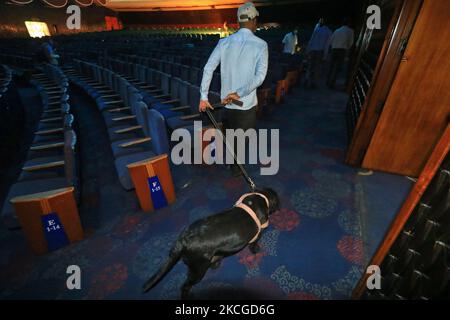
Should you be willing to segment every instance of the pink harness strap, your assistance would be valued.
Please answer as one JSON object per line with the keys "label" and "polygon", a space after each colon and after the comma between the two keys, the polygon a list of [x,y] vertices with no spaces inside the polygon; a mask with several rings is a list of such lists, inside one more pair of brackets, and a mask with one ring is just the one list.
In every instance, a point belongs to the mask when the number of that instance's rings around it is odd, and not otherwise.
{"label": "pink harness strap", "polygon": [[263,197],[267,204],[267,205],[269,209],[269,202],[268,198],[264,195],[260,193],[252,192],[254,193],[248,193],[241,196],[235,204],[235,207],[238,207],[246,211],[255,222],[257,226],[258,230],[255,236],[251,239],[249,243],[251,243],[255,241],[258,237],[261,231],[261,229],[263,229],[267,228],[269,224],[269,220],[268,220],[263,224],[262,225],[256,214],[254,210],[252,209],[247,205],[243,203],[243,200],[248,196],[253,195],[257,195]]}

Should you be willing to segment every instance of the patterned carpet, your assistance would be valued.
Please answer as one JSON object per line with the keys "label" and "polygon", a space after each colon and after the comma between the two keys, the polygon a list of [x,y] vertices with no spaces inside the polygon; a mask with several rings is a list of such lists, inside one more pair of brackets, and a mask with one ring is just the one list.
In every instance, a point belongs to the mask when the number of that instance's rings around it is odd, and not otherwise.
{"label": "patterned carpet", "polygon": [[[383,174],[383,179],[373,179],[378,173],[368,177],[359,176],[356,169],[343,165],[346,143],[345,114],[346,94],[322,89],[312,91],[296,88],[283,104],[276,106],[270,116],[266,115],[257,125],[261,128],[280,128],[280,170],[276,176],[259,176],[259,168],[255,165],[248,167],[258,186],[272,186],[281,196],[282,209],[271,216],[269,228],[263,234],[260,253],[252,255],[247,248],[234,256],[225,259],[218,269],[208,271],[203,281],[191,291],[195,298],[204,299],[347,299],[360,276],[367,260],[366,245],[361,229],[362,221],[371,210],[376,213],[376,203],[383,203],[382,210],[390,212],[388,218],[366,230],[371,234],[376,228],[379,241],[392,215],[397,209],[409,185],[404,177]],[[79,212],[87,235],[83,241],[40,257],[33,255],[28,249],[21,231],[0,230],[0,298],[7,299],[27,298],[36,299],[178,299],[180,288],[186,276],[186,267],[180,261],[172,270],[153,290],[146,294],[141,293],[142,284],[164,261],[171,246],[182,228],[199,218],[230,207],[248,189],[243,179],[232,178],[224,166],[173,166],[172,171],[176,187],[177,201],[171,206],[150,214],[140,212],[133,192],[124,192],[119,186],[113,165],[106,134],[99,115],[90,101],[76,90],[72,100],[79,125],[82,161],[83,202]],[[66,267],[73,264],[80,266],[82,273],[82,290],[66,290]],[[363,190],[368,186],[377,191],[369,194]],[[386,193],[399,195],[385,200]]]}

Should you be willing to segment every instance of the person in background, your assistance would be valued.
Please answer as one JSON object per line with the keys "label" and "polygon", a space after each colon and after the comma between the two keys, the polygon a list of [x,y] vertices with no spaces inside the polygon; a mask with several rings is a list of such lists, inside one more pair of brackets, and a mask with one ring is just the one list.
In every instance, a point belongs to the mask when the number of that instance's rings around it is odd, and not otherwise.
{"label": "person in background", "polygon": [[[207,108],[214,109],[208,101],[208,93],[214,71],[220,63],[221,85],[221,95],[222,103],[226,104],[223,116],[224,129],[241,129],[245,131],[256,127],[257,88],[264,82],[268,67],[268,44],[254,34],[257,27],[257,17],[259,13],[252,2],[247,2],[238,8],[237,16],[240,27],[239,31],[225,38],[220,39],[205,65],[200,89],[201,99],[199,105],[199,111],[204,112]],[[232,176],[237,176],[241,174],[236,163],[231,165]],[[233,103],[232,99],[241,101],[244,105],[240,106]],[[237,145],[235,142],[235,154]]]}
{"label": "person in background", "polygon": [[221,36],[221,37],[225,37],[229,36],[229,31],[228,26],[226,20],[223,25],[223,32]]}
{"label": "person in background", "polygon": [[324,18],[321,18],[315,28],[307,46],[306,50],[309,60],[308,68],[307,73],[307,82],[306,84],[312,88],[316,88],[319,80],[322,67],[322,62],[324,58],[324,53],[328,44],[330,37],[332,33],[330,29],[324,24]]}
{"label": "person in background", "polygon": [[41,49],[46,60],[46,62],[54,65],[58,65],[58,60],[60,56],[56,53],[54,43],[53,41],[50,37],[46,42],[45,40],[41,46]]}
{"label": "person in background", "polygon": [[348,19],[344,19],[341,27],[334,31],[334,32],[330,38],[325,53],[325,57],[327,57],[329,48],[331,48],[331,57],[329,70],[327,80],[327,84],[329,88],[334,88],[335,86],[337,76],[354,41],[354,31],[347,25],[349,24]]}
{"label": "person in background", "polygon": [[284,37],[282,41],[283,46],[284,44],[283,53],[291,55],[295,54],[297,45],[298,45],[298,29],[295,29],[291,32],[287,33]]}

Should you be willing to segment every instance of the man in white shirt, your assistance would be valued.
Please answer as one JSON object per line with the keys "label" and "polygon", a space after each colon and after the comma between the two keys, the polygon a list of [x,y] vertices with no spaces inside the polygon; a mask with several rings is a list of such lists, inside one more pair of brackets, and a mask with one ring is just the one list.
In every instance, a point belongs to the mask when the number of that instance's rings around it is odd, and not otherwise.
{"label": "man in white shirt", "polygon": [[327,84],[330,88],[334,88],[337,76],[344,62],[349,50],[352,46],[354,41],[354,32],[348,25],[348,20],[344,18],[343,26],[334,31],[329,41],[329,45],[327,45],[327,49],[325,53],[325,57],[328,53],[328,50],[331,46],[331,56],[330,67],[328,75]]}
{"label": "man in white shirt", "polygon": [[289,54],[291,55],[295,54],[297,45],[298,45],[298,30],[296,29],[291,32],[285,35],[282,41],[282,42],[284,46],[283,53]]}
{"label": "man in white shirt", "polygon": [[[257,22],[256,18],[259,14],[252,2],[247,2],[238,8],[238,21],[240,25],[239,31],[229,37],[221,39],[213,51],[204,68],[202,81],[200,91],[201,94],[199,106],[199,111],[203,112],[208,108],[213,109],[208,100],[208,92],[214,71],[220,63],[221,85],[221,98],[223,103],[227,104],[225,108],[224,117],[224,125],[225,129],[240,129],[247,130],[256,126],[256,113],[257,97],[256,90],[263,82],[266,76],[268,65],[268,46],[265,41],[254,35],[257,26]],[[236,164],[231,166],[232,171],[235,176],[240,173]],[[243,105],[239,106],[232,102],[233,99],[242,101]]]}
{"label": "man in white shirt", "polygon": [[307,84],[313,88],[316,87],[320,77],[320,73],[325,50],[332,32],[324,23],[324,19],[321,18],[315,28],[312,35],[307,47],[306,52],[308,54],[309,60],[307,76]]}

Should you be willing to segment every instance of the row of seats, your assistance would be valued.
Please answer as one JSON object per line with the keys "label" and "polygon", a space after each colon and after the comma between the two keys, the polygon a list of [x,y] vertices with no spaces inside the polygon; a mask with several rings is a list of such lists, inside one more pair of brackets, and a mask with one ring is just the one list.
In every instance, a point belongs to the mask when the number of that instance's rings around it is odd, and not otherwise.
{"label": "row of seats", "polygon": [[[199,86],[201,81],[202,69],[218,39],[211,38],[207,40],[196,42],[189,46],[190,42],[183,39],[164,36],[160,38],[148,38],[138,33],[132,33],[134,37],[125,40],[126,44],[113,37],[102,41],[102,54],[93,55],[79,55],[83,60],[87,58],[95,62],[98,58],[117,57],[128,62],[134,62],[179,77],[183,80]],[[275,42],[270,39],[269,46],[269,70],[265,81],[259,91],[260,105],[265,106],[273,102],[278,103],[282,102],[284,96],[297,81],[298,74],[301,70],[301,55],[288,56],[281,53]],[[217,88],[220,84],[219,72],[215,73],[211,86],[212,91],[219,92]],[[74,40],[70,45],[71,55],[78,50],[74,46],[87,46]],[[84,39],[92,40],[88,36]],[[280,34],[275,35],[280,39]]]}
{"label": "row of seats", "polygon": [[10,66],[14,66],[15,68],[26,69],[32,69],[34,65],[34,61],[32,57],[25,56],[21,55],[5,53],[0,53],[0,63],[2,63]]}
{"label": "row of seats", "polygon": [[148,109],[140,93],[133,84],[123,77],[110,70],[101,67],[96,64],[75,60],[73,69],[67,67],[66,72],[71,80],[80,87],[95,100],[98,109],[102,114],[107,130],[119,180],[125,190],[130,190],[134,188],[127,166],[136,162],[170,152],[163,116],[155,110]]}
{"label": "row of seats", "polygon": [[[137,75],[141,66],[144,66],[159,71],[163,72],[182,79],[183,81],[187,81],[195,85],[200,86],[203,73],[203,69],[194,65],[178,63],[154,58],[147,58],[134,55],[134,56],[125,55],[123,59],[105,58],[101,59],[106,63],[119,72],[130,75]],[[214,72],[210,87],[210,90],[216,92],[220,92],[220,73],[218,70]]]}
{"label": "row of seats", "polygon": [[12,78],[12,71],[9,67],[5,65],[1,65],[0,68],[0,99],[4,93],[5,92],[7,91],[10,84],[11,84]]}
{"label": "row of seats", "polygon": [[[79,177],[78,173],[79,163],[77,148],[77,137],[73,127],[74,121],[70,108],[68,89],[69,85],[68,80],[58,67],[45,64],[41,70],[33,74],[31,82],[39,91],[43,107],[42,113],[39,121],[36,125],[33,142],[29,148],[26,159],[19,177],[11,187],[2,208],[2,221],[10,228],[18,227],[19,223],[10,202],[11,198],[67,187],[74,187],[76,200],[79,200]],[[26,106],[32,109],[39,106]]]}
{"label": "row of seats", "polygon": [[[202,121],[206,120],[204,115],[199,114],[198,109],[198,103],[200,99],[200,88],[196,85],[182,79],[182,78],[147,67],[143,65],[124,63],[118,60],[105,59],[101,61],[103,65],[115,71],[121,72],[130,81],[134,82],[139,89],[148,107],[157,110],[164,116],[169,132],[182,127],[187,129],[192,132],[194,128],[193,121]],[[212,104],[220,104],[220,86],[220,81],[215,91],[209,90],[209,99]],[[221,113],[217,112],[216,117],[221,121]],[[127,68],[118,67],[121,63],[130,67]],[[147,84],[147,88],[143,88],[140,84]],[[206,122],[204,122],[204,128],[210,125]]]}
{"label": "row of seats", "polygon": [[[142,57],[135,55],[122,55],[120,56],[127,61],[111,58],[100,58],[101,63],[106,67],[111,68],[118,72],[127,76],[133,77],[147,83],[154,83],[152,74],[156,72],[160,72],[168,74],[194,85],[200,86],[202,77],[202,69],[195,67],[153,58]],[[282,102],[283,98],[298,81],[300,69],[295,66],[284,63],[275,63],[269,67],[265,80],[258,90],[259,103],[259,107],[265,107],[273,101],[278,104]],[[220,93],[220,73],[216,71],[213,76],[209,90],[215,93]],[[167,90],[163,93],[168,94]]]}

